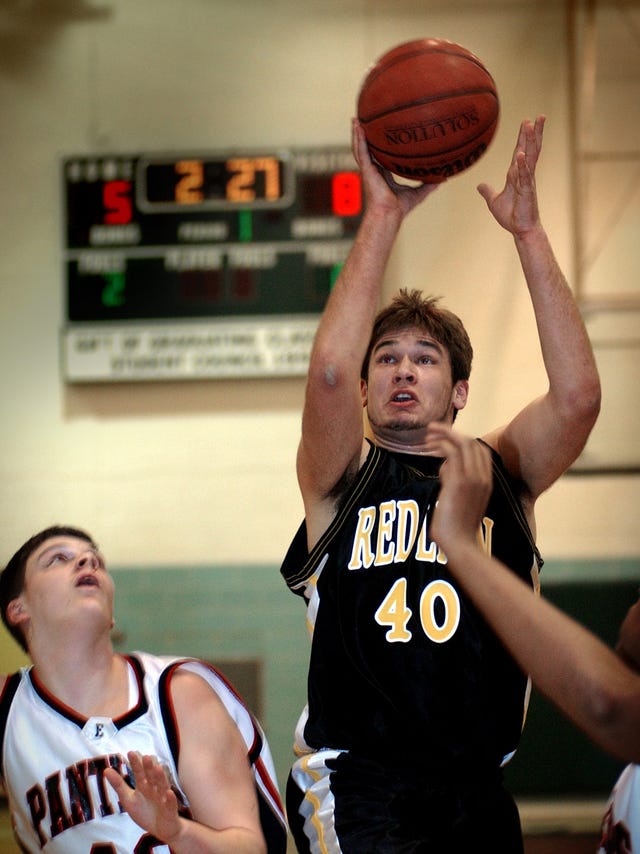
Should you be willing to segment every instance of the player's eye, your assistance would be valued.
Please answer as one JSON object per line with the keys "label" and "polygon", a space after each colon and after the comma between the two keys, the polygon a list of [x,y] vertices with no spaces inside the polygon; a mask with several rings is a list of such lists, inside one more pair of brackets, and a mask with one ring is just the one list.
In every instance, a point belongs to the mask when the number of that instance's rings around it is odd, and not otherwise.
{"label": "player's eye", "polygon": [[65,562],[71,559],[69,554],[64,552],[54,552],[50,557],[46,565],[50,566],[56,563],[60,563]]}

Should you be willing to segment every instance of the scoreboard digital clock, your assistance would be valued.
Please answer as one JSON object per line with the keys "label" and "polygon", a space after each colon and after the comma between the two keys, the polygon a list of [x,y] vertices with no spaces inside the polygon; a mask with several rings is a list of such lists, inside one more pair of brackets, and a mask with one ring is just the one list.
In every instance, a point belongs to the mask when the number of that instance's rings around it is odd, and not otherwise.
{"label": "scoreboard digital clock", "polygon": [[66,287],[66,321],[62,336],[65,377],[68,381],[103,381],[304,374],[314,331],[330,290],[352,244],[363,213],[361,178],[349,148],[317,148],[282,151],[116,155],[66,157],[62,162],[64,202],[64,260]]}

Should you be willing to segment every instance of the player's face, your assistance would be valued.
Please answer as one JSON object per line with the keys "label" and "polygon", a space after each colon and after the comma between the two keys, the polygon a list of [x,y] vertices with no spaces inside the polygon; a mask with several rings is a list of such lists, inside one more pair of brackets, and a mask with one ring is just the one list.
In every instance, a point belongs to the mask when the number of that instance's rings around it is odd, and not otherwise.
{"label": "player's face", "polygon": [[616,651],[625,661],[632,668],[640,672],[640,597],[637,602],[630,608],[620,628]]}
{"label": "player's face", "polygon": [[79,613],[98,614],[105,620],[112,621],[114,586],[111,577],[106,570],[104,560],[100,552],[85,540],[66,536],[55,536],[43,542],[30,556],[26,563],[24,589],[20,598],[23,610],[31,621],[32,630],[39,625],[64,624]]}
{"label": "player's face", "polygon": [[452,383],[450,358],[447,350],[429,334],[417,328],[408,328],[394,331],[380,339],[374,347],[370,359],[367,383],[363,390],[367,407],[369,421],[376,434],[393,433],[396,441],[404,436],[411,444],[432,420],[452,422],[454,410],[463,408],[466,402],[468,387],[466,381]]}

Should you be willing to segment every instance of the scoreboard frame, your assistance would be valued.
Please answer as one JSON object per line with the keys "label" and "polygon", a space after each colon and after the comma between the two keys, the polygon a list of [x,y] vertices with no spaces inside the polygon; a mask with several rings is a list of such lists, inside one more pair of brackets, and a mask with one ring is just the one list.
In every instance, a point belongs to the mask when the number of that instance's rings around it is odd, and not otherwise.
{"label": "scoreboard frame", "polygon": [[86,155],[64,157],[61,164],[64,206],[63,253],[66,304],[61,346],[64,379],[68,382],[93,382],[299,375],[306,373],[313,335],[329,293],[353,243],[364,210],[360,175],[350,148],[335,146],[280,150]]}

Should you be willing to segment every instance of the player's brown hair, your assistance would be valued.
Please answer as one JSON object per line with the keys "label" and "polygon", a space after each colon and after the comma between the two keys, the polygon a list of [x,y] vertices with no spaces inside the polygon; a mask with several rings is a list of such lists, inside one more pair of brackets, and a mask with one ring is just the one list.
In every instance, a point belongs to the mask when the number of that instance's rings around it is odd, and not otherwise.
{"label": "player's brown hair", "polygon": [[401,289],[388,305],[379,311],[375,319],[369,344],[361,370],[362,379],[367,380],[371,353],[377,342],[391,331],[412,327],[423,329],[448,351],[450,359],[453,385],[460,380],[466,380],[470,377],[473,355],[473,350],[467,332],[460,318],[449,310],[438,306],[440,297],[426,296],[419,290]]}

